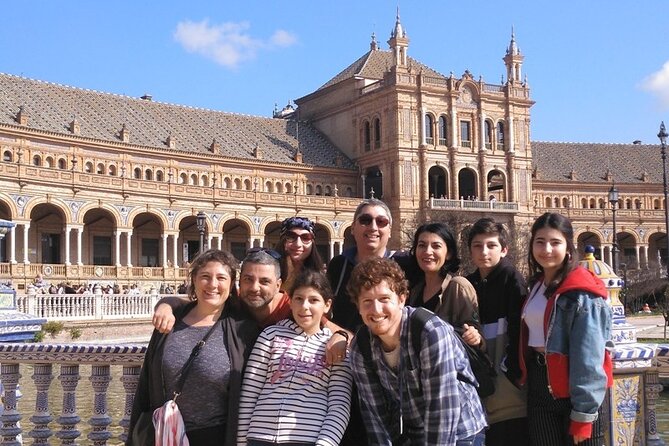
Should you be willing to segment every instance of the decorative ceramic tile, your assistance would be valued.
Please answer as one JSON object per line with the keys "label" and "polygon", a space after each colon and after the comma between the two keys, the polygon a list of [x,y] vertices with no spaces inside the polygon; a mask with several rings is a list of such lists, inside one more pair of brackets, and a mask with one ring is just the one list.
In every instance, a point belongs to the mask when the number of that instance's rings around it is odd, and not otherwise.
{"label": "decorative ceramic tile", "polygon": [[624,446],[645,445],[645,436],[643,410],[645,399],[642,374],[621,375],[614,376],[614,382],[611,392],[611,446]]}

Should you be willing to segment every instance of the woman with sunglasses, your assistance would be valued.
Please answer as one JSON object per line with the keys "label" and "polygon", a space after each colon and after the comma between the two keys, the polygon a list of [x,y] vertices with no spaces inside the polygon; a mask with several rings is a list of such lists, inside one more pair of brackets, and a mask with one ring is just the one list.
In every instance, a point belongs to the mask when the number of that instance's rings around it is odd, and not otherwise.
{"label": "woman with sunglasses", "polygon": [[472,346],[481,346],[483,339],[480,329],[480,322],[478,314],[478,302],[475,288],[467,279],[461,276],[454,276],[460,267],[457,245],[454,235],[444,223],[428,223],[419,227],[414,235],[413,244],[410,252],[413,260],[423,273],[422,277],[411,289],[408,305],[415,307],[424,307],[432,311],[463,333],[463,339]]}
{"label": "woman with sunglasses", "polygon": [[297,217],[291,217],[283,220],[280,231],[280,240],[276,247],[276,251],[280,254],[282,290],[290,290],[296,277],[304,270],[310,270],[316,272],[322,272],[323,268],[323,262],[315,246],[314,223],[307,218]]}

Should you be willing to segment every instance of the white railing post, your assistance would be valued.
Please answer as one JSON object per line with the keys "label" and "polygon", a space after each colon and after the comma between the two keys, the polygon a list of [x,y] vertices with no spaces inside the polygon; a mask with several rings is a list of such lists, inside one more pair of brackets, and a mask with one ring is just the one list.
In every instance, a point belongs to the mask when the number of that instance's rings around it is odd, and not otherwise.
{"label": "white railing post", "polygon": [[36,287],[32,284],[27,285],[26,306],[25,310],[27,314],[36,315]]}
{"label": "white railing post", "polygon": [[94,304],[95,308],[94,313],[94,319],[103,319],[103,297],[101,287],[97,283],[94,288]]}
{"label": "white railing post", "polygon": [[[153,315],[153,310],[156,306],[161,296],[155,292],[156,293],[151,293],[150,298],[150,304],[149,313]],[[153,292],[156,289],[152,289]]]}

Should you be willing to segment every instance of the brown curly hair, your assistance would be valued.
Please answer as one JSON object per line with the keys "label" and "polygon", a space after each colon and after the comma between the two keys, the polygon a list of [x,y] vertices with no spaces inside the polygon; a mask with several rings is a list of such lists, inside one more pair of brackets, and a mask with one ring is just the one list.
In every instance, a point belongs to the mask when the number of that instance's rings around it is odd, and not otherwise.
{"label": "brown curly hair", "polygon": [[353,303],[357,306],[359,294],[364,290],[370,289],[378,285],[384,280],[387,284],[389,289],[399,296],[402,295],[408,295],[408,282],[405,277],[404,273],[400,267],[394,260],[386,258],[371,258],[360,263],[354,267],[349,281],[347,287],[347,291]]}

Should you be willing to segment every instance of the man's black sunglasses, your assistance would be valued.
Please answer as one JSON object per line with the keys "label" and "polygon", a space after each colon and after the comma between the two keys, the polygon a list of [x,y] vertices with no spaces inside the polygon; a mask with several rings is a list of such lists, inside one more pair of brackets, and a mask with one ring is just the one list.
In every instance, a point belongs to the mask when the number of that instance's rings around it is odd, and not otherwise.
{"label": "man's black sunglasses", "polygon": [[369,214],[362,214],[358,216],[357,220],[361,225],[366,226],[371,225],[372,221],[375,221],[378,228],[384,228],[389,225],[390,221],[387,217],[381,215],[374,217]]}
{"label": "man's black sunglasses", "polygon": [[255,247],[256,248],[252,248],[247,251],[247,256],[255,253],[262,252],[267,254],[273,258],[278,261],[282,258],[281,254],[274,250],[269,248]]}

